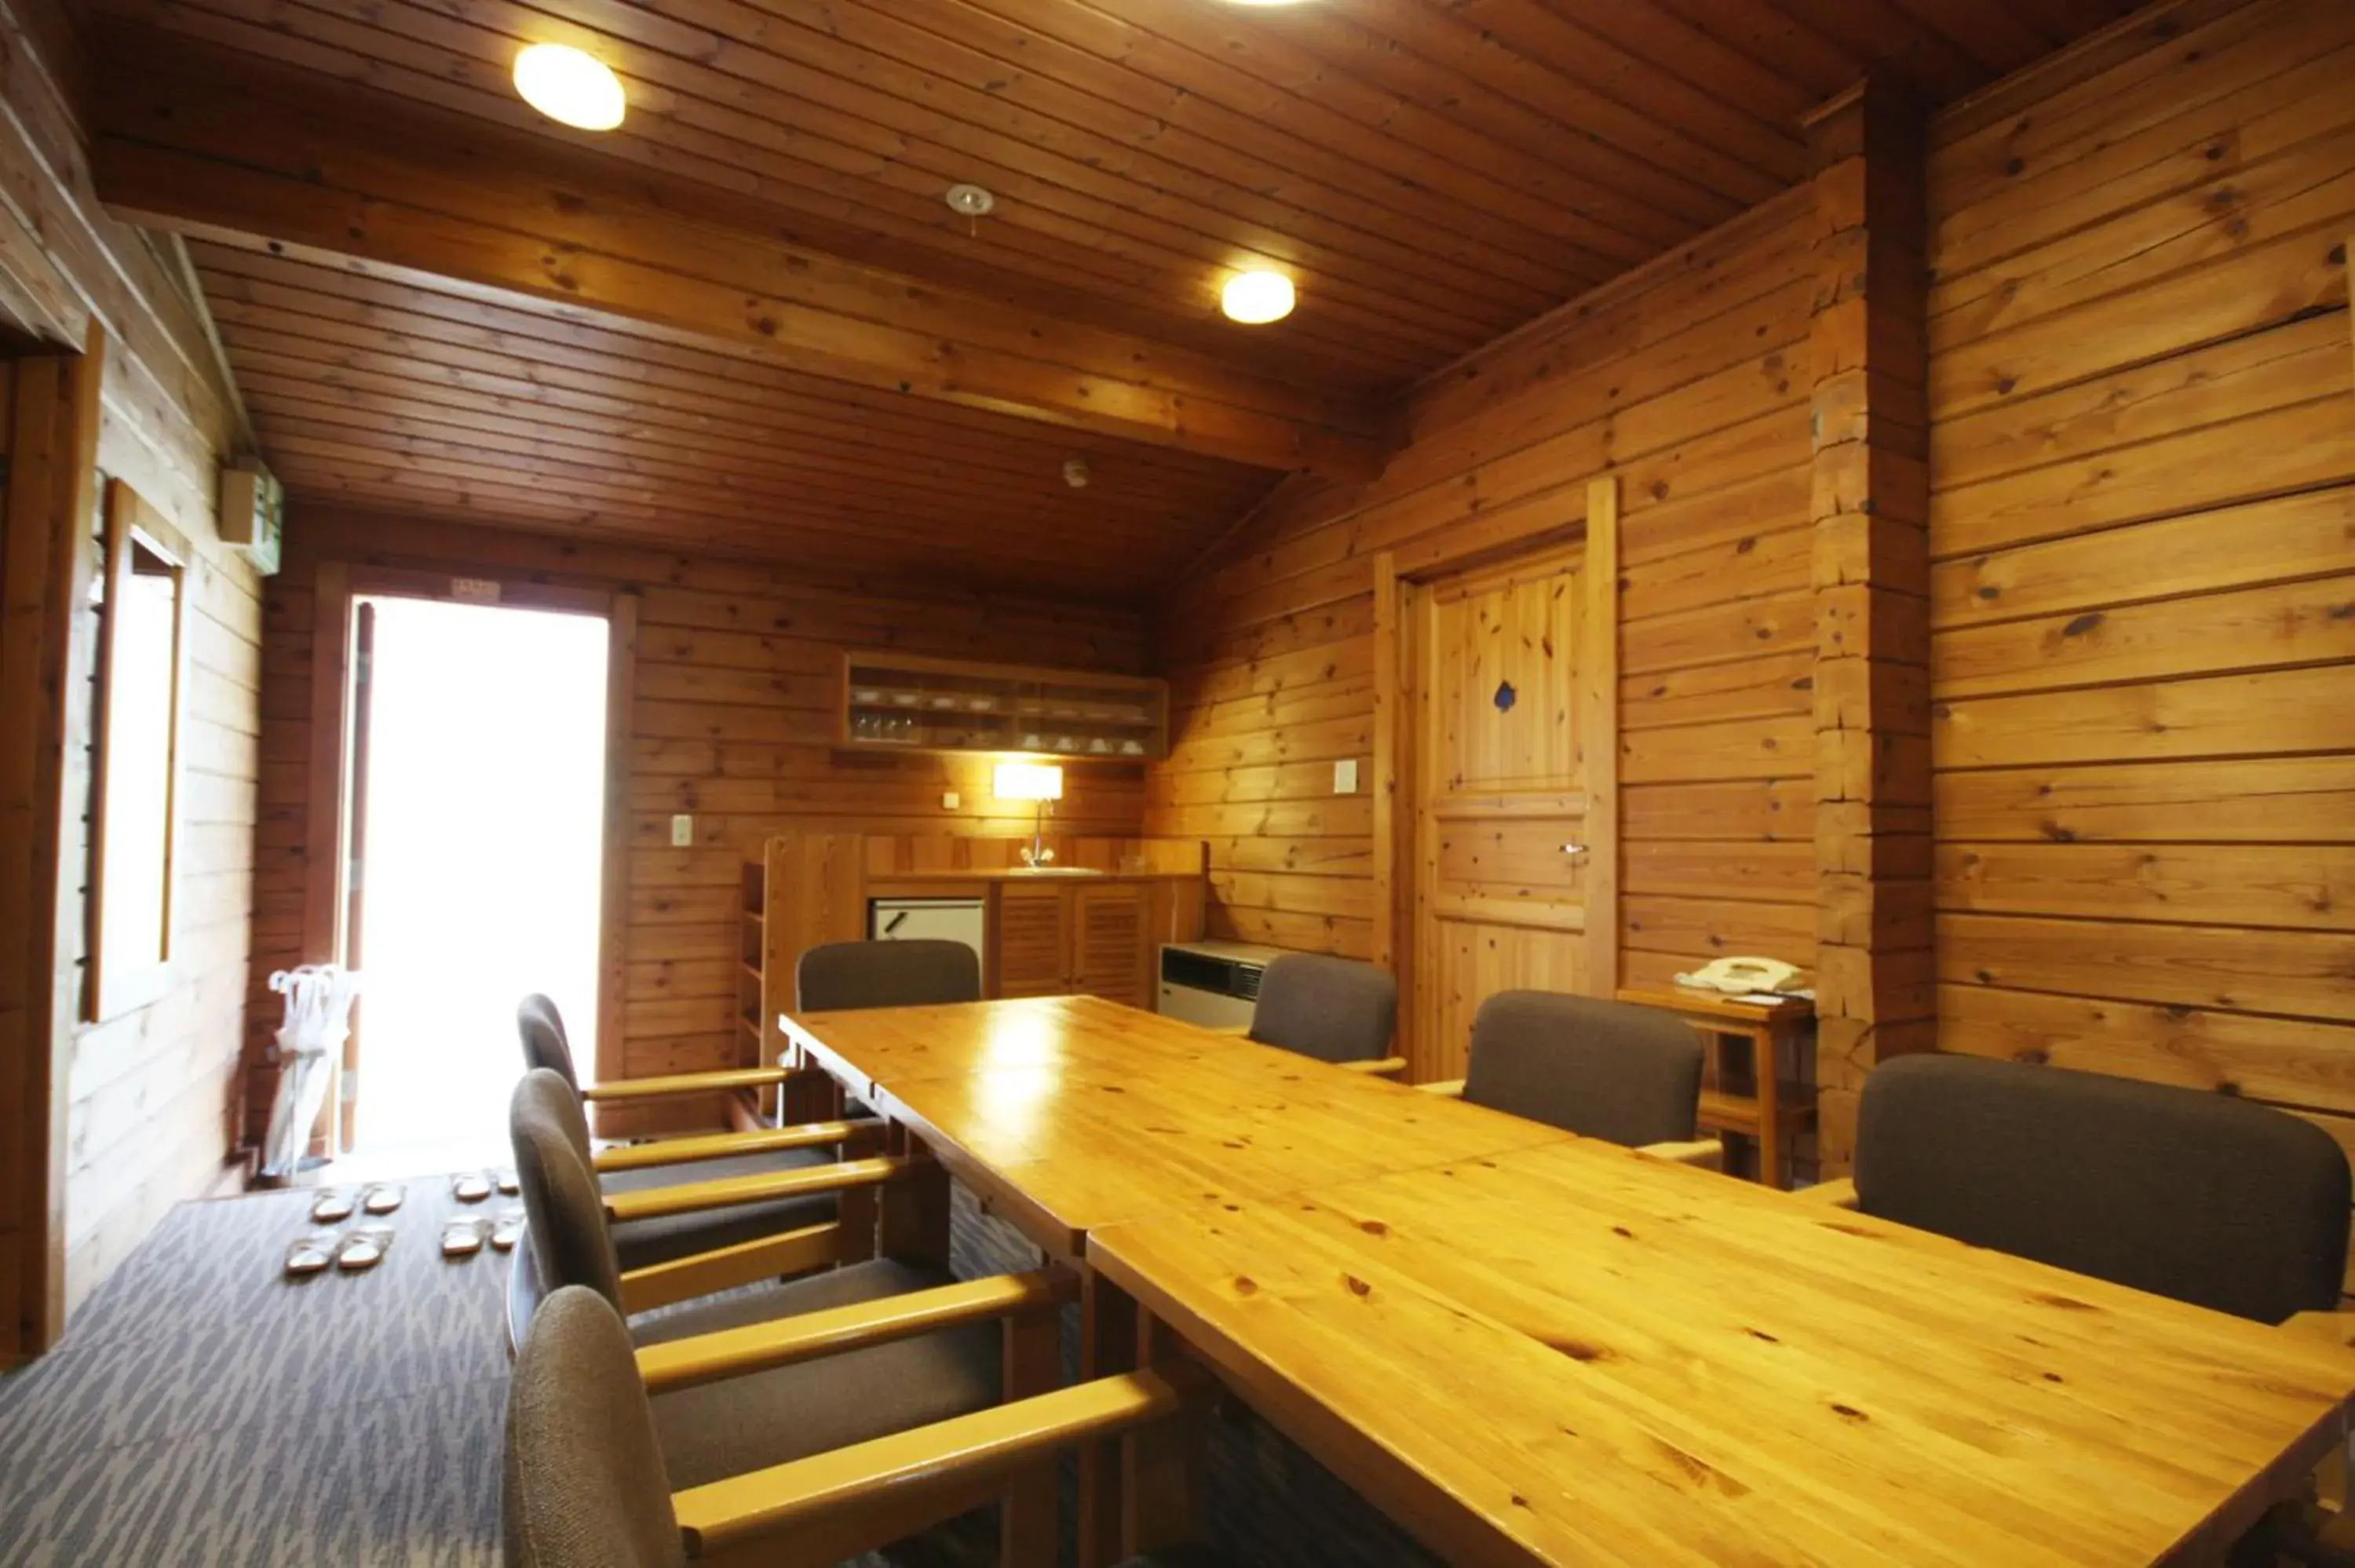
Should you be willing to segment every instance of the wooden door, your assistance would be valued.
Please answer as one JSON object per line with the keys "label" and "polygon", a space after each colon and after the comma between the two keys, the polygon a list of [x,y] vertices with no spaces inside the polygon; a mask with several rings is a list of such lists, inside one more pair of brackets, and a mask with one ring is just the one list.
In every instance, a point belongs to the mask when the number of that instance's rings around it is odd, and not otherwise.
{"label": "wooden door", "polygon": [[1590,826],[1608,827],[1608,811],[1591,816],[1593,783],[1610,779],[1611,715],[1611,599],[1587,580],[1584,547],[1437,578],[1408,589],[1402,600],[1402,647],[1412,694],[1412,898],[1405,1046],[1417,1081],[1462,1075],[1474,1013],[1487,996],[1510,988],[1610,993],[1615,965],[1593,946],[1615,943],[1615,911],[1607,894],[1591,909],[1591,889],[1612,882],[1594,874],[1598,858]]}
{"label": "wooden door", "polygon": [[1071,888],[1073,959],[1071,991],[1140,1008],[1150,1006],[1147,998],[1150,887],[1131,883],[1095,887],[1086,886]]}
{"label": "wooden door", "polygon": [[996,996],[1009,998],[1063,994],[1069,988],[1071,947],[1070,889],[1061,886],[1007,884],[999,889],[995,959]]}

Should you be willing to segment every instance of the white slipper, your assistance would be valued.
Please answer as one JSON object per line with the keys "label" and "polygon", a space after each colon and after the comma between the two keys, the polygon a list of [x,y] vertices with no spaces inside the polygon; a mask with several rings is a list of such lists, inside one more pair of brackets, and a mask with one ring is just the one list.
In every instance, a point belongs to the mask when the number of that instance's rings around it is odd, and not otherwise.
{"label": "white slipper", "polygon": [[492,1180],[484,1172],[465,1172],[453,1178],[453,1192],[457,1201],[464,1203],[477,1203],[487,1200],[494,1189]]}
{"label": "white slipper", "polygon": [[363,1272],[373,1267],[381,1261],[395,1237],[390,1226],[362,1225],[346,1234],[336,1246],[335,1255],[336,1265],[343,1271],[348,1273]]}
{"label": "white slipper", "polygon": [[522,1210],[511,1209],[498,1214],[490,1234],[490,1244],[496,1251],[504,1253],[512,1251],[521,1238],[526,1227],[526,1215]]}
{"label": "white slipper", "polygon": [[289,1245],[285,1255],[284,1271],[290,1278],[305,1278],[324,1271],[330,1266],[336,1238],[330,1233],[319,1233],[302,1236]]}
{"label": "white slipper", "polygon": [[379,1182],[369,1185],[362,1193],[362,1204],[368,1213],[375,1215],[388,1214],[399,1209],[405,1197],[405,1189],[399,1184]]}
{"label": "white slipper", "polygon": [[472,1256],[480,1252],[485,1244],[487,1223],[479,1216],[452,1218],[443,1227],[441,1241],[441,1250],[443,1257],[454,1260]]}
{"label": "white slipper", "polygon": [[352,1216],[357,1202],[350,1192],[331,1188],[319,1193],[311,1209],[311,1217],[314,1223],[325,1224],[339,1224]]}

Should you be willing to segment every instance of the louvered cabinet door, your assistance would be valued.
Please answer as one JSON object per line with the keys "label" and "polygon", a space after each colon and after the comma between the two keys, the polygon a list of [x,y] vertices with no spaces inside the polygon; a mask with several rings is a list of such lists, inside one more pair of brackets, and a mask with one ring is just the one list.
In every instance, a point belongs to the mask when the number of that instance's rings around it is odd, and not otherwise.
{"label": "louvered cabinet door", "polygon": [[996,996],[1012,998],[1065,994],[1071,988],[1071,925],[1070,891],[1065,888],[1006,886],[999,894],[996,952]]}
{"label": "louvered cabinet door", "polygon": [[1071,889],[1075,938],[1073,991],[1139,1008],[1147,1007],[1151,966],[1148,948],[1150,888],[1130,884]]}

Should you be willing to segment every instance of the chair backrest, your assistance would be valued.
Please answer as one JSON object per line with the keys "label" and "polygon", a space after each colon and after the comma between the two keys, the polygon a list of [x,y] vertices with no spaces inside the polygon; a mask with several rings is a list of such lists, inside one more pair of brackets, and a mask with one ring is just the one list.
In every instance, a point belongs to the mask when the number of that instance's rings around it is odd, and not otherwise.
{"label": "chair backrest", "polygon": [[982,999],[981,966],[972,948],[960,942],[940,939],[911,939],[901,941],[858,941],[826,944],[807,949],[801,955],[796,972],[797,1010],[813,1012],[960,1003]]}
{"label": "chair backrest", "polygon": [[1288,953],[1269,963],[1263,975],[1249,1037],[1254,1041],[1329,1062],[1363,1061],[1387,1056],[1397,1020],[1397,983],[1391,973],[1372,964],[1320,955]]}
{"label": "chair backrest", "polygon": [[551,1069],[533,1069],[519,1080],[510,1103],[510,1136],[536,1280],[541,1290],[551,1293],[569,1286],[587,1286],[620,1309],[619,1267],[604,1217],[602,1193],[590,1161],[590,1148],[577,1097]]}
{"label": "chair backrest", "polygon": [[1675,1014],[1607,999],[1531,991],[1498,992],[1481,1004],[1473,1026],[1464,1097],[1466,1100],[1580,1134],[1629,1146],[1694,1139],[1704,1052],[1694,1032]]}
{"label": "chair backrest", "polygon": [[542,993],[531,993],[517,1005],[517,1019],[527,1070],[545,1068],[556,1072],[577,1094],[579,1079],[569,1046],[569,1040],[559,1012],[553,1001]]}
{"label": "chair backrest", "polygon": [[1859,1107],[1854,1175],[1860,1211],[2004,1252],[2271,1324],[2301,1310],[2336,1308],[2346,1262],[2351,1187],[2348,1161],[2330,1137],[2305,1120],[2220,1094],[2037,1065],[1955,1055],[1921,1054],[1891,1060],[1869,1075]]}
{"label": "chair backrest", "polygon": [[508,1389],[502,1506],[503,1559],[506,1568],[683,1568],[686,1559],[657,1434],[624,1324],[612,1307],[591,1291],[576,1287],[559,1290],[547,1299],[515,1360]]}

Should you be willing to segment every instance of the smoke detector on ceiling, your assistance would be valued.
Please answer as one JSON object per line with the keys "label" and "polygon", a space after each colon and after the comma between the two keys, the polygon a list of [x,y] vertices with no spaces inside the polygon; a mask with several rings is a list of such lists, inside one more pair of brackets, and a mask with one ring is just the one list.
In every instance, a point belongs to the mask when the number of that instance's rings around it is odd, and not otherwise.
{"label": "smoke detector on ceiling", "polygon": [[984,186],[969,183],[959,183],[949,187],[943,199],[955,213],[974,219],[990,214],[995,208],[995,195]]}

